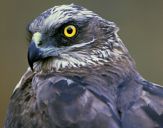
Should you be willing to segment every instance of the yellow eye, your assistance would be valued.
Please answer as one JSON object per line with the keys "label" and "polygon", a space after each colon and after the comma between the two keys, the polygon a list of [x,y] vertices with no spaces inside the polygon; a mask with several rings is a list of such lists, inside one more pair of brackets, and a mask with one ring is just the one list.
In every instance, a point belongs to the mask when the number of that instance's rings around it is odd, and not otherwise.
{"label": "yellow eye", "polygon": [[69,38],[74,37],[75,36],[77,32],[77,28],[73,25],[69,25],[65,27],[64,30],[64,35]]}

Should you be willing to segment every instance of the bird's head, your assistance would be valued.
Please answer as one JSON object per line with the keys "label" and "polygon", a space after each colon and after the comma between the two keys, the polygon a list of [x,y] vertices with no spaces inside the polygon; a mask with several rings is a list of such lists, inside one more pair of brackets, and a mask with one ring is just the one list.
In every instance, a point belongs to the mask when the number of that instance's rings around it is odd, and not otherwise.
{"label": "bird's head", "polygon": [[114,23],[106,20],[102,18],[98,15],[93,12],[88,10],[83,7],[72,4],[68,5],[56,6],[51,8],[44,12],[29,24],[28,31],[31,35],[31,42],[28,49],[28,61],[31,68],[36,71],[43,70],[48,70],[52,71],[53,70],[58,71],[66,68],[71,69],[69,68],[87,67],[91,66],[102,65],[106,63],[113,62],[117,60],[123,56],[125,56],[129,53],[119,38],[117,34],[118,29]]}

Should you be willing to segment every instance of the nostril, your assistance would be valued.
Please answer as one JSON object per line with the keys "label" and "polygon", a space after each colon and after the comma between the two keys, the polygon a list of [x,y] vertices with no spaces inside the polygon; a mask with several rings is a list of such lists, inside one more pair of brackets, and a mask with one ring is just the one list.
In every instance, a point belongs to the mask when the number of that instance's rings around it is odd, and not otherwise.
{"label": "nostril", "polygon": [[39,41],[37,45],[40,46],[43,44],[43,41]]}

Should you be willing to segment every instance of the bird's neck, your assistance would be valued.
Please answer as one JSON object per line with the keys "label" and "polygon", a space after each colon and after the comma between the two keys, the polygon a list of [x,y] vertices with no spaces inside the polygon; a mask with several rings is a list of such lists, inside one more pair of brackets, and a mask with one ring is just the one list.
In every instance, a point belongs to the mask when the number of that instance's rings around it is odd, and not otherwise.
{"label": "bird's neck", "polygon": [[[125,81],[127,81],[130,79],[134,78],[138,74],[136,70],[133,62],[123,60],[123,61],[118,60],[113,62],[107,63],[106,63],[103,65],[99,65],[87,67],[82,67],[78,69],[74,68],[61,70],[62,71],[58,71],[50,72],[55,75],[65,76],[70,78],[72,77],[76,77],[85,81],[89,80],[88,79],[92,81],[102,83],[105,81],[107,85],[112,86],[113,86],[116,88],[122,83]],[[46,71],[45,73],[42,74],[46,74]]]}

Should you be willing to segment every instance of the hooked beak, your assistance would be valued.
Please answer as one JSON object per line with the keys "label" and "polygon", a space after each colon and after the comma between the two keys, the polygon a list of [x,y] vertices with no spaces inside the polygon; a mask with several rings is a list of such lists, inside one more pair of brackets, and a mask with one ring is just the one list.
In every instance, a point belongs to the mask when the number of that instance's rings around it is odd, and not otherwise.
{"label": "hooked beak", "polygon": [[38,48],[37,48],[36,44],[32,41],[29,46],[28,49],[28,61],[29,65],[33,71],[33,66],[34,62],[38,61],[43,58],[42,55],[42,51]]}
{"label": "hooked beak", "polygon": [[54,56],[55,57],[59,55],[57,53],[58,49],[48,43],[47,43],[43,46],[39,46],[40,44],[41,38],[41,34],[37,32],[37,33],[34,34],[31,42],[28,48],[28,61],[29,65],[33,71],[33,64],[38,61],[39,61],[48,57],[50,57]]}

